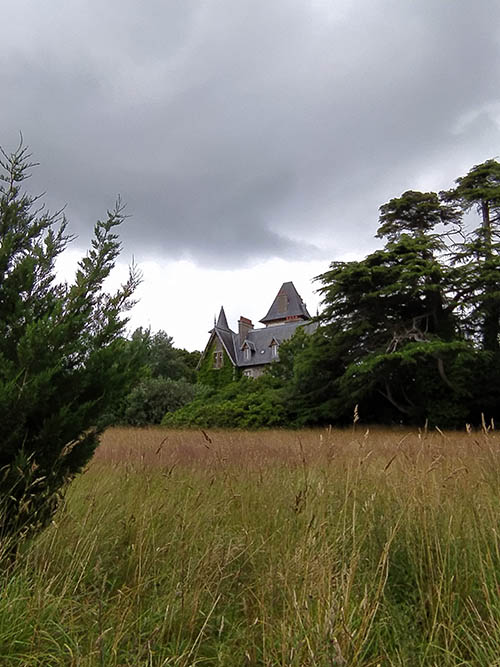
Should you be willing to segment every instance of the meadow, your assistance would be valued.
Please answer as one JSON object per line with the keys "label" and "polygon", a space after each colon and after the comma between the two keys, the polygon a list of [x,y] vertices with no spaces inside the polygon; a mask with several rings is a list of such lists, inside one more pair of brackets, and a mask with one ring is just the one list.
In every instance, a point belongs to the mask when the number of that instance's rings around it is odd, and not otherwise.
{"label": "meadow", "polygon": [[500,437],[492,427],[456,432],[367,429],[357,428],[268,432],[173,431],[160,428],[108,430],[88,469],[74,480],[51,526],[36,539],[23,544],[16,563],[2,570],[0,604],[0,664],[7,666],[223,665],[228,666],[423,666],[500,666]]}

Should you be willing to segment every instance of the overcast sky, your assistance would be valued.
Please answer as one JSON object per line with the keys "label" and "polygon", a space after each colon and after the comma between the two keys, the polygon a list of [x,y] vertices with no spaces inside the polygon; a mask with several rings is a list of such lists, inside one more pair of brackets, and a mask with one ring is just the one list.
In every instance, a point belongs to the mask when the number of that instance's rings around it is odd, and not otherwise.
{"label": "overcast sky", "polygon": [[318,301],[310,278],[327,269],[330,260],[357,258],[374,248],[379,206],[407,189],[438,190],[449,186],[470,167],[500,153],[500,2],[493,0],[122,0],[20,0],[3,4],[0,26],[0,91],[0,144],[9,151],[17,145],[20,130],[39,164],[30,187],[47,193],[46,200],[53,210],[65,205],[71,231],[79,236],[60,269],[69,278],[75,259],[87,246],[93,224],[121,193],[130,216],[122,228],[123,249],[118,278],[133,255],[145,275],[131,325],[165,329],[180,347],[202,348],[217,309],[224,303],[231,325],[242,314],[258,321],[265,313],[282,282],[292,280],[313,312]]}

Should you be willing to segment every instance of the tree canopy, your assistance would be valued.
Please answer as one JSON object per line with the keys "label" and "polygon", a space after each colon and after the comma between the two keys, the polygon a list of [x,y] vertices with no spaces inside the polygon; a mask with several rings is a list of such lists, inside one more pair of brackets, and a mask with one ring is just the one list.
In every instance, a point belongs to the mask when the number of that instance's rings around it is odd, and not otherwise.
{"label": "tree canopy", "polygon": [[[349,418],[356,403],[368,421],[402,421],[422,423],[426,418],[441,426],[457,426],[469,421],[479,421],[481,411],[494,418],[498,412],[500,362],[498,354],[500,318],[500,270],[497,236],[498,206],[500,202],[500,164],[490,160],[458,179],[456,189],[441,193],[409,191],[381,206],[377,236],[386,239],[385,247],[359,261],[333,262],[328,271],[317,277],[323,299],[319,331],[294,358],[289,391],[290,405],[297,405],[297,416],[302,421],[337,421]],[[475,205],[480,215],[480,226],[467,235],[462,214]],[[280,352],[286,358],[293,341]]]}
{"label": "tree canopy", "polygon": [[128,343],[127,353],[137,359],[141,369],[140,377],[115,410],[112,421],[117,424],[128,424],[138,426],[149,424],[159,424],[166,412],[174,411],[195,397],[196,365],[200,356],[199,352],[192,352],[174,347],[172,337],[162,330],[153,333],[150,329],[139,327],[132,334]]}

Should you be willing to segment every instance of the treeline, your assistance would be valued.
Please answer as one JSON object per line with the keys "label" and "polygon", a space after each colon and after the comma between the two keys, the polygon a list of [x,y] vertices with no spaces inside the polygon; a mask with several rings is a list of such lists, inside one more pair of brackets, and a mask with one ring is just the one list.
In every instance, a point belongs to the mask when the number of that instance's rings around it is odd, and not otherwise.
{"label": "treeline", "polygon": [[148,329],[140,327],[133,332],[129,340],[124,341],[125,345],[123,355],[138,371],[134,382],[119,403],[115,405],[112,413],[107,416],[108,423],[123,424],[138,426],[150,424],[159,424],[166,413],[174,411],[193,400],[202,389],[196,382],[196,367],[201,354],[196,351],[192,352],[174,347],[173,338],[163,330],[153,333]]}
{"label": "treeline", "polygon": [[386,245],[359,261],[332,262],[328,271],[316,278],[323,299],[317,332],[309,337],[301,331],[280,347],[280,358],[264,377],[254,381],[243,378],[218,391],[206,389],[196,399],[162,420],[168,425],[241,426],[340,424],[352,421],[354,409],[365,422],[421,424],[426,422],[447,428],[499,418],[500,405],[500,163],[490,159],[456,180],[454,188],[440,193],[409,191],[381,206],[377,235]]}

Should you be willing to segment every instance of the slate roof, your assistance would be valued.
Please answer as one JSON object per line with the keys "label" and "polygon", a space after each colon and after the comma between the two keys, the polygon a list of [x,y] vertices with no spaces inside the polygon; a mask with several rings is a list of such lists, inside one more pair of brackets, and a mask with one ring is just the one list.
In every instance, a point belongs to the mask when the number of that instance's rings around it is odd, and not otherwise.
{"label": "slate roof", "polygon": [[222,306],[215,326],[223,329],[230,330],[228,324],[227,320],[223,306]]}
{"label": "slate roof", "polygon": [[[269,327],[249,330],[244,340],[240,340],[239,334],[229,329],[221,328],[216,325],[212,330],[210,339],[206,349],[209,348],[214,336],[220,339],[233,364],[238,367],[248,367],[271,363],[276,358],[272,356],[271,346],[274,340],[279,344],[292,337],[298,327],[303,327],[306,332],[310,334],[316,330],[318,324],[314,322],[308,322],[297,320]],[[245,342],[251,351],[251,359],[244,359],[244,353]]]}
{"label": "slate roof", "polygon": [[[298,327],[303,327],[306,332],[310,334],[314,332],[318,326],[316,322],[310,322],[310,316],[305,305],[293,284],[289,282],[283,284],[268,313],[261,322],[266,323],[277,321],[274,325],[249,330],[244,339],[240,340],[240,335],[229,328],[223,306],[221,309],[202,357],[203,358],[210,347],[214,337],[218,337],[231,360],[234,365],[243,368],[268,364],[277,358],[272,356],[271,344],[275,341],[279,344],[292,337]],[[279,305],[276,300],[283,294],[287,297],[287,313],[278,312]],[[244,359],[245,341],[251,352],[251,359]],[[287,321],[283,318],[299,316],[301,319]]]}
{"label": "slate roof", "polygon": [[[278,344],[292,337],[298,327],[303,327],[307,333],[312,333],[317,327],[317,323],[304,323],[304,321],[298,320],[274,326],[250,330],[247,335],[247,340],[251,343],[250,347],[252,350],[251,359],[246,361],[243,357],[243,351],[238,347],[237,367],[248,367],[271,363],[275,358],[272,357],[271,343],[275,340]],[[233,335],[238,338],[237,334]],[[252,347],[256,348],[253,351]]]}
{"label": "slate roof", "polygon": [[311,317],[307,310],[306,306],[292,282],[284,282],[273,302],[268,312],[259,322],[269,325],[273,322],[283,320],[292,317],[298,317],[303,320],[310,320]]}

